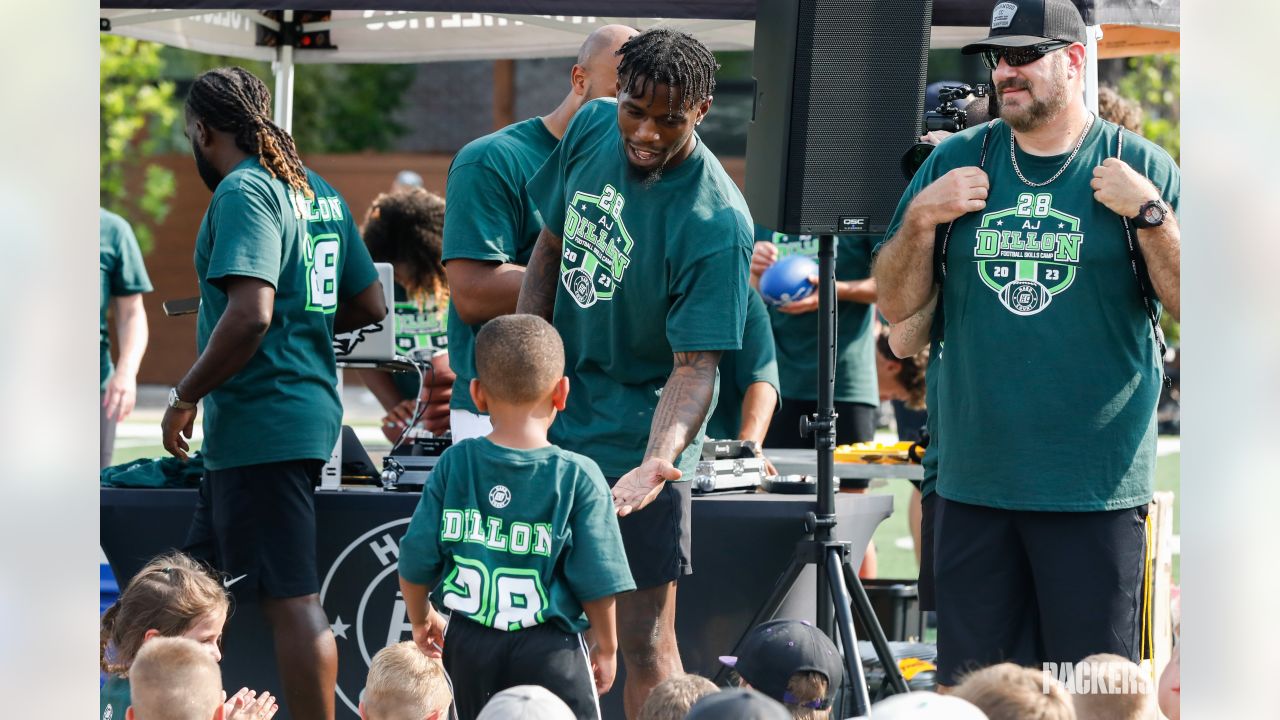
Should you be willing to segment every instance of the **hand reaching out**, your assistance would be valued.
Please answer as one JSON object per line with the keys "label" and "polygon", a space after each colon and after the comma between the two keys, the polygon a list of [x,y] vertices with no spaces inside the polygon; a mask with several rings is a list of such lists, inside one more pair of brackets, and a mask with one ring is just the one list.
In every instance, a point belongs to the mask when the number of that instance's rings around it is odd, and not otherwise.
{"label": "hand reaching out", "polygon": [[612,488],[612,495],[618,516],[623,517],[641,509],[654,500],[667,481],[678,480],[683,474],[671,463],[663,458],[652,457],[643,461],[640,466],[623,475]]}

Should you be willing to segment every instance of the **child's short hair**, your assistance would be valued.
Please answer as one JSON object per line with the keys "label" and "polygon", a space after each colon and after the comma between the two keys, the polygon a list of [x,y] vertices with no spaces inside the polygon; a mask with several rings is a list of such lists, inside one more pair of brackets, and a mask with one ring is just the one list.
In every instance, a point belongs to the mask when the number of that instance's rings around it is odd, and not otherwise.
{"label": "child's short hair", "polygon": [[654,688],[640,710],[638,720],[682,720],[694,702],[705,695],[718,692],[719,688],[707,678],[692,674],[680,674],[669,677]]}
{"label": "child's short hair", "polygon": [[219,667],[207,650],[193,640],[177,637],[167,637],[151,640],[139,651],[130,669],[131,709],[135,720],[210,720],[222,702],[222,685]]}
{"label": "child's short hair", "polygon": [[828,680],[822,673],[811,671],[803,671],[792,674],[788,680],[787,689],[787,694],[795,699],[795,703],[783,702],[794,720],[827,720],[831,715],[831,708],[819,709],[812,707],[813,703],[826,699],[828,694]]}
{"label": "child's short hair", "polygon": [[537,401],[564,375],[564,350],[562,341],[554,327],[539,316],[525,314],[498,316],[484,324],[477,335],[475,345],[477,379],[486,392],[498,400],[520,404]]}
{"label": "child's short hair", "polygon": [[440,709],[446,714],[453,698],[441,663],[438,659],[429,658],[410,640],[383,648],[373,657],[362,698],[365,712],[369,720],[419,720]]}
{"label": "child's short hair", "polygon": [[105,672],[123,674],[128,671],[143,642],[145,632],[152,628],[165,637],[179,636],[204,617],[215,612],[227,613],[230,598],[221,583],[203,566],[188,555],[177,551],[158,556],[145,565],[129,582],[114,604],[103,615],[100,622],[100,667]]}
{"label": "child's short hair", "polygon": [[1086,689],[1083,682],[1079,683],[1080,687],[1073,688],[1072,701],[1079,720],[1146,720],[1153,716],[1154,684],[1151,677],[1136,664],[1126,658],[1113,654],[1100,653],[1089,656],[1076,665],[1077,676],[1082,666],[1089,667],[1089,675],[1093,680]]}
{"label": "child's short hair", "polygon": [[1072,720],[1076,717],[1069,694],[1057,680],[1043,671],[1021,667],[1011,663],[1001,663],[970,673],[955,689],[952,695],[972,703],[985,713],[990,720],[1021,720],[1025,718],[1038,718],[1042,720]]}

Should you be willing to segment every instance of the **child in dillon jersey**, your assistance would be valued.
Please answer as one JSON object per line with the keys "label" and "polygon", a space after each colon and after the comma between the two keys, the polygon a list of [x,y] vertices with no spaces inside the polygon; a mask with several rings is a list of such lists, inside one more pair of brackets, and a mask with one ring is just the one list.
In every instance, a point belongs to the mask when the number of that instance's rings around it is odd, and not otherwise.
{"label": "child in dillon jersey", "polygon": [[[608,486],[595,461],[549,444],[546,432],[567,398],[563,344],[552,325],[533,315],[507,315],[489,321],[476,336],[476,377],[470,389],[477,408],[490,414],[494,429],[488,436],[460,441],[441,456],[400,545],[400,583],[416,643],[430,656],[440,656],[452,680],[459,719],[474,719],[489,699],[503,689],[521,685],[542,685],[563,699],[579,718],[599,719],[598,694],[610,689],[616,670],[615,594],[636,588],[629,571]],[[428,594],[451,614],[448,621],[427,601]],[[589,626],[593,632],[590,649],[581,635]]]}

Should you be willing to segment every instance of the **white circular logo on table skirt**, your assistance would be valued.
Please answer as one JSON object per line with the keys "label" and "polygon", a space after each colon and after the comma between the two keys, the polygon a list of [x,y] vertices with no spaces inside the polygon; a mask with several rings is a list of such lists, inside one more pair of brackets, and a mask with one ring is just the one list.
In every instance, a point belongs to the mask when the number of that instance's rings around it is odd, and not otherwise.
{"label": "white circular logo on table skirt", "polygon": [[491,505],[497,509],[501,509],[507,506],[510,502],[512,498],[510,490],[504,485],[496,485],[489,493],[488,498]]}
{"label": "white circular logo on table skirt", "polygon": [[[407,517],[376,526],[359,536],[340,553],[324,577],[320,593],[322,605],[334,634],[340,656],[336,691],[339,699],[350,711],[350,715],[344,714],[339,706],[338,717],[358,717],[358,706],[373,655],[383,648],[405,640],[412,640],[412,631],[399,588],[398,571],[399,544],[411,519]],[[361,663],[353,663],[351,644],[357,644]]]}

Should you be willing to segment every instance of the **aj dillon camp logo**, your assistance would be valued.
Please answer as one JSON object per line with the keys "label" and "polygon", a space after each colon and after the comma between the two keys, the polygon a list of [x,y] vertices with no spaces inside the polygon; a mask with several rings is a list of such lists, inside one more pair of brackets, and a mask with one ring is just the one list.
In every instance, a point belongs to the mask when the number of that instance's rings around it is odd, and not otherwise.
{"label": "aj dillon camp logo", "polygon": [[1052,193],[1022,193],[1015,207],[984,214],[977,231],[974,255],[978,274],[983,283],[997,294],[1000,301],[1009,311],[1022,316],[1034,315],[1048,307],[1055,297],[1069,288],[1076,278],[1084,238],[1078,218],[1052,208]]}
{"label": "aj dillon camp logo", "polygon": [[579,307],[587,308],[599,301],[611,300],[629,264],[633,241],[622,220],[622,211],[626,200],[612,185],[606,185],[598,196],[579,191],[575,193],[567,208],[563,230],[563,249],[561,263],[561,282]]}

